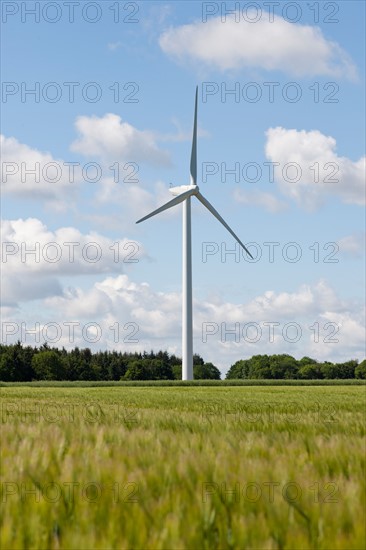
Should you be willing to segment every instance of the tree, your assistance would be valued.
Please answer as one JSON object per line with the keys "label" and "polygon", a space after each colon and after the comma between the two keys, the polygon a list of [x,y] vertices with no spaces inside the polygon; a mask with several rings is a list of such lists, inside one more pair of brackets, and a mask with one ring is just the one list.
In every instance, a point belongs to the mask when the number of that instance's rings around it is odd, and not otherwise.
{"label": "tree", "polygon": [[155,380],[170,380],[174,379],[174,374],[171,366],[169,362],[166,358],[161,359],[155,359],[151,360],[148,366],[151,372],[151,378]]}
{"label": "tree", "polygon": [[62,359],[59,353],[53,350],[48,351],[41,351],[34,355],[32,361],[32,366],[34,370],[37,379],[42,380],[63,380],[65,377],[65,371]]}
{"label": "tree", "polygon": [[315,363],[310,363],[312,364],[305,364],[299,368],[298,375],[299,373],[299,378],[304,379],[322,379],[323,375],[319,364]]}
{"label": "tree", "polygon": [[298,365],[302,366],[312,364],[316,364],[317,362],[316,360],[311,358],[307,356],[305,356],[297,362],[300,364]]}
{"label": "tree", "polygon": [[194,379],[202,379],[206,380],[213,379],[220,380],[221,378],[221,374],[218,368],[211,363],[205,363],[201,365],[194,365]]}
{"label": "tree", "polygon": [[249,360],[239,360],[231,366],[229,370],[226,375],[226,379],[244,379],[249,378],[250,363]]}
{"label": "tree", "polygon": [[355,369],[355,378],[360,379],[366,379],[366,359],[364,359]]}
{"label": "tree", "polygon": [[259,379],[269,379],[273,378],[273,373],[271,368],[270,359],[269,355],[254,355],[249,361],[248,378]]}
{"label": "tree", "polygon": [[324,362],[321,366],[321,371],[325,379],[347,379],[355,377],[355,370],[357,366],[358,362],[355,360],[351,360],[347,362],[334,364],[329,362]]}
{"label": "tree", "polygon": [[146,367],[146,361],[142,360],[137,360],[131,362],[128,367],[127,371],[123,377],[124,380],[150,380],[148,369]]}
{"label": "tree", "polygon": [[203,365],[204,363],[204,361],[202,357],[198,354],[194,354],[193,357],[193,365]]}
{"label": "tree", "polygon": [[34,372],[32,368],[32,357],[37,351],[29,346],[25,347],[24,348],[19,340],[16,345],[4,346],[1,347],[0,367],[0,380],[7,381],[31,381],[34,376]]}
{"label": "tree", "polygon": [[172,366],[172,370],[174,379],[179,380],[183,379],[182,378],[182,365],[180,364],[175,364]]}
{"label": "tree", "polygon": [[340,379],[351,379],[355,377],[355,369],[356,369],[358,365],[358,361],[356,360],[351,360],[346,362],[337,364],[335,365],[336,369],[336,377]]}
{"label": "tree", "polygon": [[270,368],[271,372],[271,378],[278,379],[296,379],[298,375],[298,364],[295,358],[291,356],[286,354],[280,355],[274,355],[269,357]]}

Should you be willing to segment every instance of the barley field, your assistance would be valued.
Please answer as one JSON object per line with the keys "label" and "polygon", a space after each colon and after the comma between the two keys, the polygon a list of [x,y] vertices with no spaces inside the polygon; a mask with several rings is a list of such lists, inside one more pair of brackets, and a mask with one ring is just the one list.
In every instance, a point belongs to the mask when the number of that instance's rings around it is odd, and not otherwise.
{"label": "barley field", "polygon": [[361,549],[365,547],[365,386],[349,385],[319,386],[195,386],[35,387],[18,385],[1,387],[1,531],[0,548],[5,549],[157,549],[261,549]]}

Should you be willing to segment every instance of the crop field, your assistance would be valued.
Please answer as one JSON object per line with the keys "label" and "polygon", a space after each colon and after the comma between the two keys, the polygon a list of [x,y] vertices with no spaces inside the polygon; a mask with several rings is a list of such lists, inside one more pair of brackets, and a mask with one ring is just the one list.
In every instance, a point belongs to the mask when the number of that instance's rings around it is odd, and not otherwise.
{"label": "crop field", "polygon": [[350,385],[318,386],[178,386],[52,387],[9,386],[1,388],[1,549],[168,549],[327,549],[361,549],[365,547],[365,386]]}

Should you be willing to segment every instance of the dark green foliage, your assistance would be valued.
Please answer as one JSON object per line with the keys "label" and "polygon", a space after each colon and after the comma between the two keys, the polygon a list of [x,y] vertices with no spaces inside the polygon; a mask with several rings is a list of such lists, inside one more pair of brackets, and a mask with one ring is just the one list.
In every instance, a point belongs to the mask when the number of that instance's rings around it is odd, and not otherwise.
{"label": "dark green foliage", "polygon": [[174,379],[173,369],[169,363],[169,357],[165,357],[161,359],[153,359],[149,358],[133,361],[129,364],[128,368],[123,378],[125,380],[170,380]]}
{"label": "dark green foliage", "polygon": [[323,363],[319,363],[314,359],[307,357],[297,360],[291,356],[283,354],[284,355],[255,355],[250,359],[238,361],[232,365],[227,374],[227,379],[320,379],[353,379],[359,372],[359,379],[366,376],[361,374],[366,370],[366,367],[359,368],[357,360],[352,360],[342,363],[332,363],[327,361]]}
{"label": "dark green foliage", "polygon": [[327,362],[321,365],[321,370],[325,379],[349,379],[355,377],[355,369],[359,363],[355,360],[351,360],[344,363],[340,363],[334,364]]}
{"label": "dark green foliage", "polygon": [[[221,374],[218,368],[211,363],[205,363],[202,357],[197,354],[193,354],[193,375],[195,380],[221,380]],[[178,380],[182,380],[182,366],[181,359],[178,360],[175,356],[173,356],[176,361],[177,359],[177,364],[173,364],[172,369],[173,375],[173,379]]]}
{"label": "dark green foliage", "polygon": [[355,378],[360,379],[366,379],[366,359],[364,359],[355,369]]}
{"label": "dark green foliage", "polygon": [[[72,350],[50,348],[48,344],[43,344],[39,349],[17,343],[10,345],[0,345],[0,380],[7,383],[56,380],[88,382],[108,381],[113,382],[124,381],[132,383],[136,381],[182,381],[182,362],[180,358],[165,351],[153,352],[130,352],[104,351],[92,352],[89,348],[81,349],[77,347]],[[366,379],[366,359],[359,364],[356,360],[333,364],[327,361],[319,363],[314,359],[307,357],[298,360],[287,354],[280,355],[256,355],[248,359],[241,359],[231,366],[226,377],[227,381],[234,380],[296,380],[301,381],[314,380],[339,380]],[[193,360],[194,379],[198,381],[220,381],[220,370],[211,363],[206,363],[200,355],[194,353]]]}
{"label": "dark green foliage", "polygon": [[61,380],[65,379],[65,373],[64,364],[61,355],[55,351],[45,350],[47,351],[41,351],[33,356],[32,361],[32,365],[35,375],[38,379],[49,380]]}
{"label": "dark green foliage", "polygon": [[126,380],[144,380],[151,379],[147,368],[145,365],[145,361],[141,360],[137,360],[130,363],[128,368],[123,378]]}
{"label": "dark green foliage", "polygon": [[8,346],[2,345],[0,347],[0,380],[9,381],[28,381],[33,379],[34,373],[32,366],[32,359],[37,350],[29,346],[25,347],[18,341],[17,344]]}
{"label": "dark green foliage", "polygon": [[194,379],[209,380],[221,380],[221,374],[218,368],[211,363],[204,363],[202,364],[194,365]]}
{"label": "dark green foliage", "polygon": [[305,364],[299,368],[299,378],[304,379],[323,379],[323,372],[322,372],[320,364],[315,363],[311,363],[309,364]]}

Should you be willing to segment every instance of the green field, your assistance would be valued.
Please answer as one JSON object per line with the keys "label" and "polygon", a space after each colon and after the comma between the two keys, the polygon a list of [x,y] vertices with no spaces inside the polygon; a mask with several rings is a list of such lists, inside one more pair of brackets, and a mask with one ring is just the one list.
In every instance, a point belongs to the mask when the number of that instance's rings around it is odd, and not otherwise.
{"label": "green field", "polygon": [[46,387],[7,386],[0,388],[2,398],[1,451],[1,549],[11,549],[193,549],[362,549],[365,544],[365,386],[341,385],[323,386],[221,386],[164,387]]}

